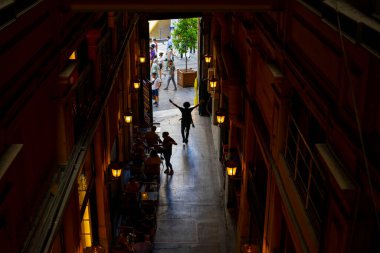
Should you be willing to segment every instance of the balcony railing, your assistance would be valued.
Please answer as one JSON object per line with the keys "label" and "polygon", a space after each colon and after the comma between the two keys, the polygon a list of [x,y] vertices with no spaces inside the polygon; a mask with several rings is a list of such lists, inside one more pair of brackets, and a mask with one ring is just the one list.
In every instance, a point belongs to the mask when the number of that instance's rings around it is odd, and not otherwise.
{"label": "balcony railing", "polygon": [[323,222],[325,218],[327,205],[326,200],[326,181],[323,172],[319,166],[313,151],[303,135],[295,120],[290,115],[289,117],[284,157],[288,166],[289,172],[298,191],[300,197],[304,205],[305,210],[314,229],[318,237],[320,236]]}

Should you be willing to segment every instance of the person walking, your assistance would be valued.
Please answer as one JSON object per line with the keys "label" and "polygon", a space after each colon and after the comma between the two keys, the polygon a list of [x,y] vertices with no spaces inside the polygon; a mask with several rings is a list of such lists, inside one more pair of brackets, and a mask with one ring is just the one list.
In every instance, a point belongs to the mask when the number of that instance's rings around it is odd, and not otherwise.
{"label": "person walking", "polygon": [[170,47],[171,48],[173,44],[172,41],[171,37],[169,36],[167,36],[167,40],[166,49],[168,52]]}
{"label": "person walking", "polygon": [[155,101],[153,104],[157,107],[158,107],[159,101],[159,88],[161,87],[161,83],[162,83],[161,79],[157,77],[157,73],[152,73],[152,79],[153,79],[151,83],[152,83],[152,96]]}
{"label": "person walking", "polygon": [[174,56],[176,56],[175,54],[172,46],[171,45],[168,49],[166,55],[167,53],[167,60],[173,60],[174,62]]}
{"label": "person walking", "polygon": [[174,171],[173,170],[172,165],[170,162],[171,157],[172,153],[172,145],[177,145],[176,141],[170,137],[168,132],[163,132],[162,136],[163,138],[163,142],[162,144],[164,157],[166,165],[166,170],[163,172],[166,173],[169,175],[173,175]]}
{"label": "person walking", "polygon": [[193,125],[191,126],[195,127],[193,122],[191,113],[193,109],[194,109],[200,105],[198,103],[197,105],[190,107],[190,102],[185,102],[183,103],[183,107],[181,107],[176,104],[170,99],[169,100],[170,104],[171,103],[180,110],[182,115],[181,122],[181,134],[183,139],[183,143],[188,143],[188,138],[190,129],[190,125]]}
{"label": "person walking", "polygon": [[164,90],[168,90],[169,85],[171,80],[172,80],[174,86],[174,90],[177,90],[175,79],[175,68],[176,70],[173,60],[169,60],[168,66],[169,70],[169,77],[167,81],[167,85],[164,89]]}

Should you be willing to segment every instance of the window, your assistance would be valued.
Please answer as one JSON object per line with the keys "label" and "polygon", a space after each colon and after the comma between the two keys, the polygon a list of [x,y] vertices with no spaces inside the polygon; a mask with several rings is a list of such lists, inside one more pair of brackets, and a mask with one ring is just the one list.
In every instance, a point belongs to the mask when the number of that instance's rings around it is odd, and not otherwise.
{"label": "window", "polygon": [[90,208],[89,203],[88,201],[84,213],[81,224],[81,228],[82,244],[83,248],[90,247],[92,246],[92,234],[91,223]]}
{"label": "window", "polygon": [[90,203],[88,193],[90,170],[86,170],[86,167],[83,167],[83,171],[82,172],[79,176],[77,180],[78,186],[78,196],[80,211],[81,215],[83,213],[81,225],[81,234],[82,244],[83,248],[90,247],[91,247],[92,243],[92,233],[90,207]]}
{"label": "window", "polygon": [[322,224],[325,218],[326,212],[326,197],[327,191],[324,173],[318,163],[316,159],[314,148],[314,144],[324,141],[325,136],[316,119],[306,110],[306,106],[301,102],[300,98],[296,96],[294,100],[295,104],[293,112],[297,120],[291,115],[289,116],[285,149],[284,155],[290,175],[296,187],[310,221],[317,235],[320,236],[322,228]]}

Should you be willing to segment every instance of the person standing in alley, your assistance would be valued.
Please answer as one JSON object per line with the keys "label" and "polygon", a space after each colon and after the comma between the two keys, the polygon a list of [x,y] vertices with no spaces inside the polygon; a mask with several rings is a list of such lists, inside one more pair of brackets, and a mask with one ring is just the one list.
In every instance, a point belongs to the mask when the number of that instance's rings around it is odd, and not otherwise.
{"label": "person standing in alley", "polygon": [[162,82],[160,78],[157,77],[157,73],[152,73],[152,79],[153,79],[151,83],[152,83],[152,96],[155,102],[153,104],[157,107],[158,107],[159,99],[159,89],[161,85]]}
{"label": "person standing in alley", "polygon": [[168,48],[166,55],[167,53],[167,58],[168,62],[169,60],[173,60],[174,62],[174,56],[176,56],[172,47],[171,45],[169,48],[169,50]]}
{"label": "person standing in alley", "polygon": [[175,79],[175,66],[173,60],[169,60],[168,64],[169,72],[169,77],[167,83],[167,85],[164,90],[168,90],[169,85],[171,80],[172,80],[174,86],[174,90],[177,90]]}
{"label": "person standing in alley", "polygon": [[158,60],[156,57],[153,61],[151,68],[151,74],[155,73],[157,74],[159,73],[159,69]]}
{"label": "person standing in alley", "polygon": [[158,43],[156,38],[153,38],[153,44],[155,45],[156,53],[158,53]]}
{"label": "person standing in alley", "polygon": [[155,48],[155,44],[151,44],[150,49],[150,67],[152,66],[153,62],[153,61],[157,56],[156,50]]}
{"label": "person standing in alley", "polygon": [[158,63],[158,68],[159,78],[162,79],[162,71],[164,58],[163,57],[163,52],[159,52],[158,59],[157,57]]}
{"label": "person standing in alley", "polygon": [[166,170],[163,172],[166,173],[169,175],[173,175],[174,171],[173,170],[172,165],[170,162],[171,157],[172,153],[172,145],[177,145],[176,141],[170,137],[168,132],[163,132],[162,137],[163,137],[163,141],[162,144],[164,157],[166,165]]}
{"label": "person standing in alley", "polygon": [[190,129],[190,125],[193,125],[191,126],[195,127],[193,122],[191,112],[192,114],[192,110],[199,106],[199,104],[196,105],[191,107],[189,102],[185,102],[183,103],[183,107],[181,107],[176,104],[170,99],[169,100],[170,104],[171,103],[175,106],[180,110],[182,115],[181,122],[181,134],[183,139],[183,143],[188,143],[188,138]]}

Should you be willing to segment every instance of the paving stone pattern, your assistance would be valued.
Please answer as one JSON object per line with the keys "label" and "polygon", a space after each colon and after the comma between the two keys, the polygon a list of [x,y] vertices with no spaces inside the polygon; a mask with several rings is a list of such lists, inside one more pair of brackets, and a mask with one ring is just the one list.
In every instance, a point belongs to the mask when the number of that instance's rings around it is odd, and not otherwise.
{"label": "paving stone pattern", "polygon": [[[178,145],[173,147],[172,163],[174,171],[174,176],[168,176],[161,171],[161,185],[159,193],[159,207],[157,213],[157,229],[154,244],[154,252],[165,253],[190,253],[194,252],[201,253],[227,253],[232,252],[233,241],[230,236],[231,230],[229,218],[224,205],[223,174],[214,146],[212,135],[210,118],[200,116],[197,109],[192,112],[195,128],[190,129],[189,141],[187,145],[183,145],[180,130],[180,122],[181,114],[179,110],[169,103],[169,99],[180,105],[187,100],[193,106],[194,91],[192,87],[184,88],[177,86],[176,92],[171,85],[169,90],[160,89],[160,102],[158,107],[154,107],[153,117],[155,123],[160,123],[160,135],[167,130]],[[197,51],[188,59],[188,67],[197,68]],[[184,67],[184,60],[176,57],[175,62],[177,68]],[[166,87],[166,77],[163,76],[163,83],[162,87]],[[159,48],[165,49],[165,45],[159,42]]]}

